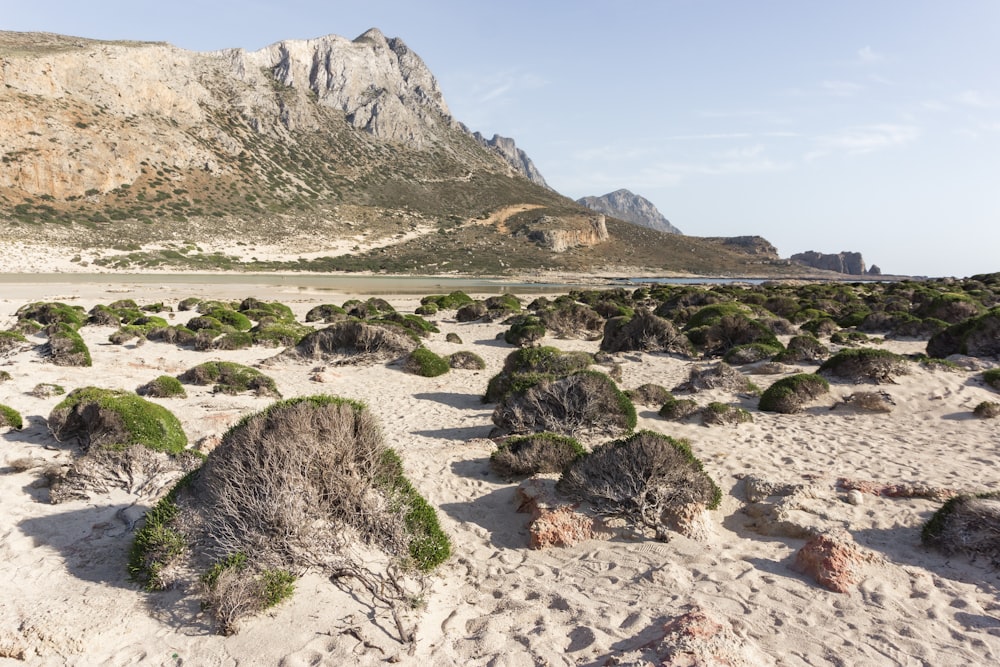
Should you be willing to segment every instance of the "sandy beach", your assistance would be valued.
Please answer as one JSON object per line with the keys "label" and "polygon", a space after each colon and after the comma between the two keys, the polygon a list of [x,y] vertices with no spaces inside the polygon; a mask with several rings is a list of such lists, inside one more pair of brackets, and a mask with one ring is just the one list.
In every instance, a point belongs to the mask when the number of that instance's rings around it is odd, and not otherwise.
{"label": "sandy beach", "polygon": [[[976,377],[997,362],[973,359],[974,366],[945,372],[918,366],[880,389],[895,403],[889,414],[834,408],[859,387],[840,382],[801,414],[760,413],[756,399],[717,389],[691,395],[701,406],[713,401],[742,404],[753,415],[753,423],[711,427],[662,419],[653,405],[637,405],[639,427],[686,440],[724,494],[703,535],[659,541],[634,536],[587,540],[567,547],[529,548],[529,515],[517,512],[516,481],[503,480],[489,466],[492,405],[481,402],[487,383],[515,348],[496,337],[508,327],[498,322],[457,322],[454,310],[429,317],[440,328],[424,344],[441,355],[469,349],[486,360],[486,371],[454,370],[433,379],[405,373],[399,363],[327,367],[279,361],[266,367],[284,397],[330,394],[364,401],[374,413],[414,486],[434,506],[452,542],[452,557],[434,572],[421,604],[410,615],[417,634],[412,652],[395,640],[392,626],[364,591],[347,589],[314,572],[298,580],[293,598],[243,623],[239,634],[221,637],[185,591],[145,592],[126,578],[126,556],[137,523],[150,503],[121,491],[52,505],[39,468],[11,464],[33,458],[45,465],[69,462],[75,446],[54,440],[45,421],[61,396],[37,397],[31,391],[42,382],[73,388],[90,385],[130,390],[160,375],[176,375],[206,360],[224,359],[254,366],[280,352],[273,348],[202,352],[161,342],[110,344],[114,328],[88,325],[79,330],[94,357],[91,369],[52,365],[39,352],[45,336],[28,336],[31,345],[0,357],[11,379],[0,384],[0,401],[25,417],[24,429],[0,431],[0,579],[5,585],[0,611],[0,665],[467,665],[493,666],[643,664],[672,622],[694,611],[718,626],[725,640],[716,654],[679,653],[667,665],[988,665],[1000,662],[1000,572],[987,560],[945,555],[921,545],[920,528],[942,502],[929,498],[847,493],[841,478],[975,492],[1000,490],[1000,420],[976,419],[971,411],[980,402],[999,398]],[[31,301],[60,301],[87,309],[122,298],[171,306],[170,324],[183,322],[195,312],[176,312],[177,302],[186,297],[277,300],[290,306],[300,322],[311,307],[366,295],[341,287],[305,288],[292,284],[129,282],[110,278],[107,282],[0,283],[0,330],[14,326],[16,309]],[[784,535],[759,514],[770,506],[781,521],[847,537],[866,558],[847,592],[833,592],[792,566],[807,537]],[[273,398],[212,393],[211,387],[187,386],[187,398],[153,399],[178,416],[191,443],[219,436],[244,415],[268,406]],[[694,361],[659,353],[615,353],[624,390],[652,382],[672,389],[686,380]],[[793,494],[749,502],[743,480],[748,474],[800,488]],[[383,295],[399,312],[413,313],[421,295],[454,289],[421,284],[422,291]],[[598,351],[598,341],[546,338],[540,343],[568,350]],[[895,340],[880,345],[899,354],[923,352],[926,342]],[[497,293],[501,287],[465,288],[472,297]],[[786,374],[815,371],[816,365],[790,365]],[[752,378],[764,388],[782,375]],[[446,342],[452,332],[464,342]]]}

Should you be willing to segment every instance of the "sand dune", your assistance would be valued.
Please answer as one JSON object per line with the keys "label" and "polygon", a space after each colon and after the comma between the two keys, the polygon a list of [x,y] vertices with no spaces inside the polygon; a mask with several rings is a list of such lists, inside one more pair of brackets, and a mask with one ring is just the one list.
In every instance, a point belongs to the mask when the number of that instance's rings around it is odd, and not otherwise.
{"label": "sand dune", "polygon": [[[927,498],[891,498],[865,494],[860,504],[848,503],[838,478],[924,484],[957,490],[1000,490],[998,422],[972,417],[975,404],[998,397],[970,371],[933,371],[917,367],[884,389],[897,404],[891,413],[865,413],[834,406],[858,387],[840,383],[802,415],[758,413],[755,400],[714,389],[691,396],[698,402],[738,402],[753,413],[753,423],[730,427],[669,422],[656,415],[657,406],[639,406],[639,427],[686,439],[725,494],[707,540],[676,536],[666,543],[627,537],[540,550],[528,549],[528,515],[516,513],[515,483],[499,478],[488,467],[492,407],[479,399],[512,347],[496,339],[502,324],[457,323],[452,311],[435,318],[441,330],[426,343],[436,353],[473,350],[487,361],[486,371],[455,370],[434,379],[407,374],[397,365],[324,367],[284,361],[266,368],[285,397],[325,393],[363,400],[380,419],[388,443],[401,454],[407,475],[437,511],[453,542],[453,555],[434,575],[419,608],[410,613],[418,635],[412,652],[395,640],[391,622],[363,592],[343,589],[318,574],[306,574],[292,599],[247,622],[236,636],[218,636],[195,599],[177,590],[147,595],[126,579],[125,562],[135,524],[150,501],[119,492],[50,505],[39,467],[21,471],[25,458],[47,465],[69,461],[74,445],[55,441],[44,421],[60,396],[38,397],[30,393],[38,383],[129,389],[163,374],[175,375],[209,358],[254,365],[278,353],[272,348],[203,353],[162,343],[112,345],[106,341],[113,328],[87,326],[80,331],[94,356],[92,369],[53,366],[33,347],[0,358],[13,379],[0,384],[0,401],[26,416],[25,429],[0,433],[0,580],[5,582],[0,614],[0,664],[65,665],[377,665],[392,661],[415,665],[571,665],[644,664],[666,623],[698,609],[725,626],[729,664],[822,665],[985,665],[1000,662],[1000,572],[987,562],[943,555],[920,545],[920,527],[941,503]],[[848,593],[831,592],[791,566],[806,538],[761,534],[761,517],[748,515],[741,480],[747,474],[805,487],[794,496],[766,498],[791,522],[849,536],[871,558]],[[279,288],[108,285],[50,286],[44,298],[89,307],[121,298],[171,303],[188,296],[277,299],[291,306],[300,319],[316,303],[341,303],[350,295]],[[189,387],[186,399],[155,399],[179,417],[191,442],[221,434],[242,415],[267,406],[272,399],[212,394],[210,387]],[[624,389],[651,382],[672,388],[686,379],[692,362],[658,354],[618,353]],[[0,297],[0,329],[8,328],[19,305],[40,295],[7,285]],[[545,339],[561,349],[596,351],[597,342]],[[411,296],[388,298],[399,310],[410,313],[419,301]],[[885,343],[898,353],[922,351],[923,343]],[[757,376],[753,380],[764,387],[779,376]],[[464,344],[446,343],[447,333],[458,333]],[[178,312],[174,323],[193,314]]]}

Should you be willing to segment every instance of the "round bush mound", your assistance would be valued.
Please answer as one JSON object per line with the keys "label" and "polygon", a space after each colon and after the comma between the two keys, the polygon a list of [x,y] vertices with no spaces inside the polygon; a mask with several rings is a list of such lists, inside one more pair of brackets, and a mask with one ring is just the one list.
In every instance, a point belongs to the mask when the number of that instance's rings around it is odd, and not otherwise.
{"label": "round bush mound", "polygon": [[590,340],[600,338],[603,334],[606,319],[590,306],[580,303],[556,304],[537,313],[544,327],[560,338],[576,338]]}
{"label": "round bush mound", "polygon": [[2,354],[30,344],[27,339],[22,333],[15,331],[0,330],[0,354]]}
{"label": "round bush mound", "polygon": [[1000,391],[1000,368],[996,368],[988,370],[983,373],[983,379],[986,384],[996,390]]}
{"label": "round bush mound", "polygon": [[927,346],[928,357],[943,358],[955,354],[982,357],[990,357],[1000,355],[1000,305],[983,314],[953,325],[931,337]]}
{"label": "round bush mound", "polygon": [[634,389],[625,391],[625,394],[635,403],[646,405],[662,405],[671,399],[672,397],[669,391],[660,385],[650,383],[646,383]]}
{"label": "round bush mound", "polygon": [[490,462],[493,469],[499,474],[506,477],[530,476],[542,473],[562,473],[567,466],[587,453],[581,444],[573,438],[553,433],[544,432],[525,436],[516,436],[503,441],[491,455]]}
{"label": "round bush mound", "polygon": [[992,401],[982,401],[975,407],[973,412],[978,418],[989,419],[1000,417],[1000,402]]}
{"label": "round bush mound", "polygon": [[724,362],[720,362],[714,365],[704,366],[694,366],[689,371],[689,379],[676,387],[675,391],[697,392],[703,390],[721,389],[733,392],[749,392],[754,391],[754,386],[750,381],[741,371],[730,366]]}
{"label": "round bush mound", "polygon": [[820,396],[829,392],[829,384],[825,378],[815,374],[803,374],[789,376],[781,379],[772,384],[761,396],[758,407],[761,411],[785,414],[793,414],[802,411],[805,404]]}
{"label": "round bush mound", "polygon": [[46,329],[49,339],[47,348],[53,363],[60,366],[71,366],[90,367],[92,363],[90,352],[83,339],[74,327],[64,322],[59,322],[50,326]]}
{"label": "round bush mound", "polygon": [[736,346],[728,350],[722,360],[731,365],[741,365],[755,363],[766,359],[770,359],[782,352],[782,347],[756,342]]}
{"label": "round bush mound", "polygon": [[797,335],[790,339],[785,350],[773,358],[775,361],[786,363],[797,363],[801,362],[816,363],[826,359],[829,354],[829,348],[823,344],[816,338],[810,335]]}
{"label": "round bush mound", "polygon": [[403,366],[406,372],[426,377],[434,377],[442,375],[448,372],[450,368],[448,360],[428,349],[423,347],[418,347],[409,354],[405,361]]}
{"label": "round bush mound", "polygon": [[959,495],[949,499],[928,521],[922,529],[922,540],[925,545],[937,548],[948,555],[961,553],[974,557],[986,557],[994,568],[1000,568],[1000,491],[974,495]]}
{"label": "round bush mound", "polygon": [[717,402],[712,402],[700,411],[702,424],[706,426],[715,425],[737,425],[741,423],[753,423],[753,416],[744,408],[723,403]]}
{"label": "round bush mound", "polygon": [[132,445],[140,445],[155,451],[177,454],[183,451],[187,444],[187,438],[178,419],[167,409],[129,392],[99,388],[90,386],[73,390],[53,409],[48,418],[49,429],[59,441],[77,437],[84,452],[94,449],[124,449]]}
{"label": "round bush mound", "polygon": [[518,391],[507,394],[495,409],[492,418],[497,427],[493,434],[523,434],[548,431],[565,435],[620,435],[635,428],[637,417],[634,405],[609,377],[596,371],[581,371],[555,380],[545,378]]}
{"label": "round bush mound", "polygon": [[695,401],[691,399],[679,399],[671,396],[663,404],[657,413],[663,418],[676,421],[681,421],[689,417],[699,411],[699,407]]}
{"label": "round bush mound", "polygon": [[235,395],[245,391],[252,391],[259,396],[271,396],[276,398],[281,397],[272,378],[253,368],[233,362],[212,361],[200,364],[182,373],[178,378],[181,383],[200,385],[214,385],[213,391],[223,393]]}
{"label": "round bush mound", "polygon": [[379,324],[352,320],[335,323],[325,328],[306,335],[296,346],[282,353],[281,358],[294,358],[312,360],[323,360],[335,363],[374,363],[398,359],[408,354],[418,346],[417,336],[409,334],[404,328],[383,323]]}
{"label": "round bush mound", "polygon": [[325,322],[330,323],[341,320],[347,319],[347,311],[343,308],[334,304],[322,304],[312,308],[305,314],[305,322]]}
{"label": "round bush mound", "polygon": [[16,410],[4,404],[0,404],[0,429],[7,428],[11,428],[19,431],[23,426],[23,420],[21,414]]}
{"label": "round bush mound", "polygon": [[455,369],[470,370],[484,370],[486,367],[486,362],[476,353],[470,351],[460,350],[448,356],[448,362],[451,368]]}
{"label": "round bush mound", "polygon": [[690,352],[690,342],[670,321],[657,316],[648,310],[641,309],[632,316],[613,317],[606,322],[600,348],[604,352],[640,351],[673,353],[687,356]]}
{"label": "round bush mound", "polygon": [[594,362],[593,356],[585,352],[565,352],[550,346],[517,349],[506,357],[503,370],[490,380],[484,398],[485,402],[498,402],[506,395],[516,388],[522,388],[544,377],[553,378],[560,377],[584,370]]}
{"label": "round bush mound", "polygon": [[[133,577],[153,588],[171,584],[171,578],[199,572],[206,587],[206,599],[223,632],[232,633],[241,617],[254,613],[292,584],[288,576],[273,574],[315,568],[336,577],[351,575],[380,588],[388,601],[413,595],[397,572],[401,567],[417,579],[450,556],[450,542],[438,524],[437,515],[404,476],[400,459],[384,442],[381,430],[372,413],[361,403],[331,396],[312,396],[279,402],[234,424],[200,470],[181,484],[148,515],[145,527],[137,533],[129,564]],[[369,548],[379,549],[389,557],[382,565],[361,555]],[[211,581],[228,570],[240,576]],[[278,591],[264,584],[271,580],[281,584]],[[237,585],[240,581],[257,583],[249,587]]]}
{"label": "round bush mound", "polygon": [[172,376],[163,375],[137,388],[136,393],[141,396],[150,396],[159,398],[182,397],[186,397],[186,393],[180,380]]}
{"label": "round bush mound", "polygon": [[557,490],[577,500],[587,502],[598,512],[623,518],[635,525],[653,529],[661,534],[671,522],[670,518],[687,505],[700,504],[710,509],[717,508],[721,500],[721,490],[703,470],[702,465],[693,455],[687,442],[649,431],[641,431],[626,438],[601,445],[569,466],[557,484]]}
{"label": "round bush mound", "polygon": [[537,316],[528,314],[515,317],[509,329],[504,335],[504,340],[509,344],[519,346],[527,346],[533,344],[544,337],[546,333],[546,328],[541,319]]}
{"label": "round bush mound", "polygon": [[886,350],[871,348],[854,348],[842,350],[824,362],[817,372],[856,382],[866,380],[878,383],[892,383],[896,375],[908,373],[907,361],[901,356]]}

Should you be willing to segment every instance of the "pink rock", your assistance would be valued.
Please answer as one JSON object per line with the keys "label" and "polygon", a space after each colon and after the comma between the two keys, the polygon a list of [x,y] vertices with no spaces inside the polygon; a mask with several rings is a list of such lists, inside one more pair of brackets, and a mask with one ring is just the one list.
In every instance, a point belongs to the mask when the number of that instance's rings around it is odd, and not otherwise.
{"label": "pink rock", "polygon": [[832,591],[843,593],[849,592],[859,579],[861,566],[882,561],[874,554],[863,552],[848,536],[836,537],[822,533],[809,540],[798,552],[793,567],[796,571],[812,576],[819,584]]}
{"label": "pink rock", "polygon": [[530,513],[532,519],[529,525],[529,547],[536,549],[551,547],[571,546],[585,540],[599,538],[607,539],[609,533],[603,521],[580,511],[578,506],[560,498],[555,491],[555,480],[545,478],[535,477],[522,482],[516,491],[516,500],[519,512]]}

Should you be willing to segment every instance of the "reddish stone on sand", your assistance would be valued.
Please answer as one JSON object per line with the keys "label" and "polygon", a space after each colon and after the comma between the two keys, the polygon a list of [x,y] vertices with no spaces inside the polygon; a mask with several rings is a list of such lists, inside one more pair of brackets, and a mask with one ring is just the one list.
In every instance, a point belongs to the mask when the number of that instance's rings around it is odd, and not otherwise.
{"label": "reddish stone on sand", "polygon": [[873,554],[863,552],[848,536],[836,537],[826,534],[820,534],[809,540],[797,553],[793,569],[802,573],[810,575],[821,585],[830,590],[843,593],[849,592],[857,582],[860,575],[859,569],[863,564],[879,562],[879,558]]}

